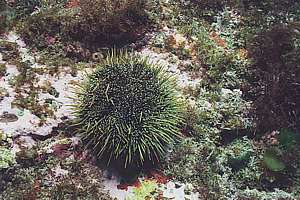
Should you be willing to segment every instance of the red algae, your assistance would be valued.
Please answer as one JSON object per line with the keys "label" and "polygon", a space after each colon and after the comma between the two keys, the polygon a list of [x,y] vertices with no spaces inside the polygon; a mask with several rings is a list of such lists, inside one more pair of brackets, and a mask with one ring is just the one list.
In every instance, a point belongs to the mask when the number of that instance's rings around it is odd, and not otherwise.
{"label": "red algae", "polygon": [[131,183],[125,183],[117,185],[117,187],[118,189],[127,191],[128,189],[128,187],[134,187],[138,188],[141,187],[141,183],[139,179],[135,179],[137,180],[135,182],[130,184]]}

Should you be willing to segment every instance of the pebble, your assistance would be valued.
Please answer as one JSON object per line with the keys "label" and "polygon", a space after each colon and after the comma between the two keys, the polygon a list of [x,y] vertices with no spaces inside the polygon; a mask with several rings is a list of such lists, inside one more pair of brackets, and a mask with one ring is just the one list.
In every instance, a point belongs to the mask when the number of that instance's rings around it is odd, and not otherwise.
{"label": "pebble", "polygon": [[0,123],[7,123],[14,122],[18,121],[18,117],[14,114],[6,112],[3,112],[2,116],[1,114],[0,117]]}

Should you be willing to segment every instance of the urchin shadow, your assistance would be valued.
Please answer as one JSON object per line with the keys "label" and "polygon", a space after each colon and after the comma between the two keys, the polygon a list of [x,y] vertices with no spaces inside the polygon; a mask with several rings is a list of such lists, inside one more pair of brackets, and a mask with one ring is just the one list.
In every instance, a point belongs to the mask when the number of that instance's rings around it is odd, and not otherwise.
{"label": "urchin shadow", "polygon": [[159,163],[158,161],[154,162],[147,160],[146,159],[142,166],[141,164],[133,163],[125,167],[124,166],[122,161],[118,160],[112,160],[107,166],[107,161],[105,157],[100,158],[96,158],[96,165],[104,171],[105,173],[106,178],[111,179],[115,176],[119,182],[122,183],[130,184],[134,183],[137,179],[137,178],[154,170],[159,168]]}

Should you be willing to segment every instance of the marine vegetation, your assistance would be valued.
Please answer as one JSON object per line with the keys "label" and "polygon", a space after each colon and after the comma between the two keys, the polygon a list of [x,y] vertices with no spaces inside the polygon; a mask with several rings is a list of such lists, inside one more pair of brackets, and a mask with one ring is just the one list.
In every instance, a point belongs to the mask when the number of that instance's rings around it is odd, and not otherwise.
{"label": "marine vegetation", "polygon": [[0,0],[0,199],[44,200],[53,199],[93,200],[97,199],[144,200],[194,199],[213,200],[300,200],[300,194],[300,0],[92,0]]}

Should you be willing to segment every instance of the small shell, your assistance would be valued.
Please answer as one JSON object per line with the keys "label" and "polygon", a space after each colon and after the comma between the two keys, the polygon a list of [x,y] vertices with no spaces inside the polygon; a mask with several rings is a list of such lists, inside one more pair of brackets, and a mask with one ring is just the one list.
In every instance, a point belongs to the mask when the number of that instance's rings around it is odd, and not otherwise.
{"label": "small shell", "polygon": [[94,53],[92,55],[92,59],[95,61],[99,61],[104,58],[103,54],[99,52]]}

